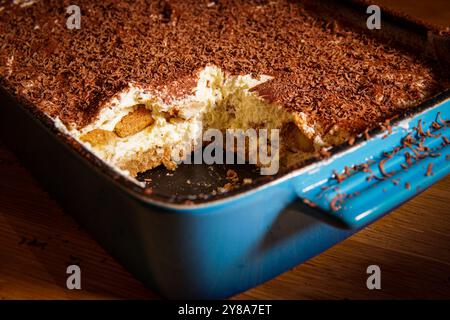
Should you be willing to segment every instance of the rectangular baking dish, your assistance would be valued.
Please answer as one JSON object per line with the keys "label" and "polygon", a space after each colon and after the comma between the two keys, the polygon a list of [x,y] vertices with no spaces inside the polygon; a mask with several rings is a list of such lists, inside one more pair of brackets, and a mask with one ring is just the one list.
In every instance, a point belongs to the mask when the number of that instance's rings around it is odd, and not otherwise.
{"label": "rectangular baking dish", "polygon": [[[375,130],[369,133],[370,137],[361,136],[351,145],[346,143],[331,150],[331,157],[323,160],[314,159],[298,167],[268,179],[256,179],[255,184],[232,192],[212,197],[193,203],[179,200],[196,191],[184,185],[187,178],[193,176],[211,180],[207,169],[197,166],[179,171],[170,182],[168,177],[157,172],[151,177],[161,185],[161,193],[146,194],[143,188],[119,175],[69,137],[55,128],[53,122],[40,112],[1,89],[0,134],[2,138],[47,190],[55,196],[67,211],[77,218],[106,249],[142,281],[163,296],[170,298],[225,298],[260,284],[326,250],[424,190],[450,172],[450,148],[444,137],[450,138],[450,129],[444,119],[450,119],[450,91],[443,92],[392,121],[389,134],[384,130]],[[401,43],[411,50],[417,50],[438,61],[446,69],[450,60],[450,38],[429,26],[383,10],[383,32],[378,35]],[[326,8],[343,16],[349,23],[365,25],[367,5],[361,2],[345,1],[326,1]],[[423,138],[422,147],[429,148],[430,157],[419,157],[405,168],[404,162],[405,156],[405,136],[420,135],[428,130],[430,134]],[[347,167],[364,164],[366,170],[355,171],[340,183],[335,176]]]}

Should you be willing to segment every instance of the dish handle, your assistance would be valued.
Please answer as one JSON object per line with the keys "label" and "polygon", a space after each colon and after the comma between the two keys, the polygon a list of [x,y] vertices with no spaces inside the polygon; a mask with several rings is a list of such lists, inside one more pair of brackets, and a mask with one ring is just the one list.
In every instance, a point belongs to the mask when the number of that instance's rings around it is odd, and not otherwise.
{"label": "dish handle", "polygon": [[392,128],[391,134],[387,135],[382,133],[349,149],[327,160],[321,162],[318,166],[299,176],[295,183],[295,187],[297,194],[309,208],[304,208],[304,212],[338,226],[351,229],[359,229],[381,217],[423,191],[450,173],[450,122],[443,119],[450,119],[450,99],[440,105],[425,112],[418,116],[412,117]]}

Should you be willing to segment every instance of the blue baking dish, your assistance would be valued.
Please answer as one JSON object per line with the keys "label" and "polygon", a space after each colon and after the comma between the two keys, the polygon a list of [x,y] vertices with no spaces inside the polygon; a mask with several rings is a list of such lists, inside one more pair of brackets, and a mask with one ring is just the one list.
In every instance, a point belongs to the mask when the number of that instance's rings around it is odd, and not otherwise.
{"label": "blue baking dish", "polygon": [[[450,91],[445,91],[392,122],[389,130],[376,130],[369,133],[370,137],[362,135],[351,146],[347,143],[330,150],[331,156],[325,159],[317,159],[268,180],[257,181],[254,185],[199,202],[187,203],[155,194],[149,195],[139,186],[117,174],[69,137],[58,131],[50,120],[30,106],[1,89],[0,134],[2,138],[37,178],[59,201],[103,246],[138,278],[164,297],[197,299],[204,298],[225,298],[253,287],[307,260],[346,238],[427,188],[450,172],[450,147],[446,139],[450,139],[450,130],[446,121],[450,116]],[[419,39],[412,45],[428,49],[430,37],[440,45],[433,50],[433,57],[448,63],[448,51],[442,49],[449,44],[427,29],[398,18],[398,27]],[[421,147],[429,156],[416,155],[416,159],[405,165],[405,152],[414,153],[406,143],[411,137],[418,139],[422,137]],[[344,172],[354,166],[365,170],[354,170],[343,179],[337,178]]]}

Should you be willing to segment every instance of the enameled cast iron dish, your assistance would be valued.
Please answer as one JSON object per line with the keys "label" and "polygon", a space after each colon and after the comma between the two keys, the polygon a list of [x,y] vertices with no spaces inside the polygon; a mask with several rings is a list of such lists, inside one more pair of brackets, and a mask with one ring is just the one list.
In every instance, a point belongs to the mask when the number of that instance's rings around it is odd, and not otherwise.
{"label": "enameled cast iron dish", "polygon": [[[300,168],[279,175],[268,181],[263,180],[243,190],[208,199],[198,204],[180,204],[173,195],[191,194],[199,191],[185,186],[188,178],[204,179],[223,186],[214,174],[224,169],[216,168],[216,172],[199,165],[181,169],[171,178],[157,171],[151,174],[157,187],[153,195],[146,195],[140,187],[119,176],[71,139],[56,130],[50,120],[35,110],[20,103],[2,90],[0,113],[0,133],[2,138],[49,191],[57,197],[66,210],[75,216],[105,248],[142,281],[165,297],[176,298],[224,298],[253,287],[295,266],[334,245],[424,190],[450,172],[450,145],[443,146],[441,139],[426,139],[425,146],[441,149],[435,156],[423,159],[406,170],[400,166],[404,159],[403,153],[395,154],[384,167],[387,172],[396,171],[390,179],[368,181],[365,172],[360,172],[343,181],[335,190],[336,180],[332,178],[334,169],[339,173],[347,166],[363,163],[372,158],[373,173],[381,175],[379,164],[384,152],[391,152],[420,122],[425,132],[437,118],[450,119],[450,91],[443,92],[399,118],[392,124],[392,134],[385,136],[385,132],[372,132],[370,140],[359,138],[353,146],[346,144],[333,149],[331,158],[311,162]],[[438,61],[447,69],[450,58],[450,39],[437,33],[420,23],[384,12],[381,37],[397,41]],[[328,3],[351,22],[365,26],[366,16],[364,4],[344,1],[332,2]],[[330,202],[342,193],[359,195],[345,201],[337,212],[331,209]],[[450,127],[444,126],[438,132],[450,139]],[[308,200],[317,204],[314,208],[304,204]],[[431,163],[433,169],[431,175],[425,174]]]}

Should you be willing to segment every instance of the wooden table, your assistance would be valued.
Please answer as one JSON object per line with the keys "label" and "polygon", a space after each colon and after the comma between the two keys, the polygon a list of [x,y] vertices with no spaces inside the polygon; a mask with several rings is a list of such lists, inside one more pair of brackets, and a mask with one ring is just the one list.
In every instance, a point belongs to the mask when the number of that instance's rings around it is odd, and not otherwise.
{"label": "wooden table", "polygon": [[[234,297],[240,299],[352,298],[431,298],[450,297],[450,175],[448,177],[394,212],[350,238],[304,264],[258,287]],[[154,294],[137,281],[105,252],[69,215],[65,214],[4,146],[0,146],[0,299],[39,299],[156,298]],[[66,289],[66,266],[78,261],[82,269],[82,290],[70,291]],[[382,274],[382,290],[369,291],[366,287],[366,267],[373,264],[380,265]]]}
{"label": "wooden table", "polygon": [[[379,221],[320,255],[284,274],[258,287],[238,295],[233,299],[310,299],[329,298],[333,299],[418,298],[450,298],[450,176]],[[0,299],[85,299],[158,298],[148,290],[115,261],[69,216],[62,211],[57,204],[36,182],[5,147],[0,144]],[[426,19],[442,23],[450,23],[448,0],[440,0],[421,2],[384,0],[398,8],[403,8]],[[66,266],[78,262],[82,268],[82,290],[69,291],[66,287]],[[382,274],[382,290],[368,290],[366,286],[366,268],[373,264],[380,265]]]}

